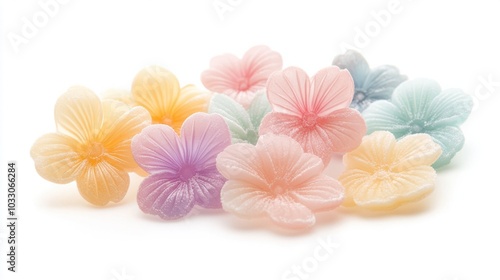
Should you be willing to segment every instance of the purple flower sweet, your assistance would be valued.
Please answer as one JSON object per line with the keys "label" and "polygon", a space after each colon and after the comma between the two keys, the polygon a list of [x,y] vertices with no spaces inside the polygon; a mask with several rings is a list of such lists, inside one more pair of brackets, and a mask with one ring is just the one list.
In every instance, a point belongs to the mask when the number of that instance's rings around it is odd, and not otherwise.
{"label": "purple flower sweet", "polygon": [[228,128],[223,118],[219,115],[202,113],[196,113],[186,119],[181,129],[180,136],[170,127],[162,124],[152,125],[146,128],[132,139],[132,152],[135,159],[140,166],[150,174],[141,184],[138,193],[137,199],[140,209],[146,213],[156,215],[168,220],[181,218],[190,212],[195,204],[205,208],[221,208],[220,191],[226,180],[219,172],[216,167],[216,156],[231,144],[231,136]]}

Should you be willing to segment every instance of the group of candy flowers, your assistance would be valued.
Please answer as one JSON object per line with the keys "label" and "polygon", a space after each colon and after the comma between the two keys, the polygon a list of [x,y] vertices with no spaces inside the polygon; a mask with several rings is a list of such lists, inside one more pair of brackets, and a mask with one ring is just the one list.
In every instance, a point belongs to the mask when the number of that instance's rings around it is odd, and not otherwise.
{"label": "group of candy flowers", "polygon": [[[256,46],[247,51],[241,59],[228,53],[211,59],[210,68],[201,74],[201,82],[211,92],[206,92],[191,85],[180,87],[178,80],[171,72],[156,65],[139,71],[132,84],[131,91],[109,91],[101,98],[85,87],[72,87],[58,99],[54,109],[57,132],[44,135],[35,142],[31,150],[36,169],[42,177],[52,182],[64,184],[75,181],[82,197],[92,204],[101,206],[123,200],[130,184],[129,171],[145,176],[137,192],[137,203],[142,211],[168,220],[182,218],[196,206],[204,208],[221,208],[240,217],[247,218],[266,216],[280,226],[297,229],[311,227],[315,222],[315,212],[334,209],[340,205],[362,207],[370,209],[393,209],[405,203],[420,200],[433,190],[437,169],[447,164],[463,146],[464,137],[459,127],[471,112],[472,98],[459,89],[442,90],[434,80],[408,80],[395,67],[386,65],[371,69],[360,53],[349,51],[336,57],[332,66],[319,70],[312,78],[298,67],[282,68],[282,55],[264,46]],[[326,175],[324,169],[335,154],[343,155],[344,172],[337,178]]]}

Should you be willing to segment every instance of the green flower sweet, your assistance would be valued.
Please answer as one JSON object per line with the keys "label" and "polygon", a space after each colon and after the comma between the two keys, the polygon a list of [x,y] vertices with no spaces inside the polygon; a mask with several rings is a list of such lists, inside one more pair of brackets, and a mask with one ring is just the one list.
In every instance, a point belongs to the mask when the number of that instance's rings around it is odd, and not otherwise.
{"label": "green flower sweet", "polygon": [[233,99],[223,94],[216,94],[211,100],[209,107],[209,113],[217,113],[223,117],[230,129],[232,137],[232,143],[249,143],[255,145],[259,137],[259,127],[264,116],[271,111],[271,107],[266,97],[266,95],[261,93],[254,98],[247,110]]}
{"label": "green flower sweet", "polygon": [[419,79],[403,82],[395,90],[390,102],[385,100],[373,102],[363,113],[367,126],[367,134],[382,130],[389,131],[399,138],[412,134],[421,133],[429,134],[435,142],[442,146],[442,155],[432,166],[436,168],[441,167],[449,163],[456,153],[462,149],[464,142],[464,136],[459,127],[469,117],[473,104],[472,98],[459,89],[452,89],[442,90],[436,81],[425,79]]}

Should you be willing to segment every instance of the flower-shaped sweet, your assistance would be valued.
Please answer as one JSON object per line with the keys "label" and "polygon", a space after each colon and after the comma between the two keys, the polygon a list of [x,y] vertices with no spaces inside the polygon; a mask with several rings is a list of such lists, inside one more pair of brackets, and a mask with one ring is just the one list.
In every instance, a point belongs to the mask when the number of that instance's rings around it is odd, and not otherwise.
{"label": "flower-shaped sweet", "polygon": [[215,161],[218,154],[231,144],[231,138],[229,130],[222,117],[216,114],[196,113],[186,119],[181,129],[180,138],[171,127],[161,124],[152,125],[146,128],[132,139],[132,149],[134,157],[139,165],[151,175],[143,180],[140,186],[137,197],[139,207],[143,212],[159,216],[164,219],[178,219],[189,213],[195,204],[205,208],[221,208],[220,191],[226,180],[217,170]]}
{"label": "flower-shaped sweet", "polygon": [[378,131],[364,137],[362,144],[357,149],[345,154],[343,159],[346,169],[340,176],[339,180],[345,188],[345,198],[344,205],[349,206],[355,205],[372,209],[393,209],[407,202],[417,201],[423,198],[433,190],[436,173],[431,166],[439,157],[441,153],[441,147],[433,141],[429,135],[425,134],[409,135],[397,141],[392,133],[385,131]]}
{"label": "flower-shaped sweet", "polygon": [[226,148],[217,158],[217,169],[228,179],[221,191],[221,198],[223,209],[239,216],[248,218],[266,216],[280,226],[299,229],[311,226],[315,223],[315,212],[329,210],[336,207],[342,202],[344,190],[337,180],[322,174],[324,167],[322,160],[313,154],[305,153],[299,144],[289,137],[282,135],[267,134],[260,137],[256,146],[246,143],[237,143]]}
{"label": "flower-shaped sweet", "polygon": [[57,126],[57,132],[44,135],[35,142],[31,149],[31,156],[35,163],[36,170],[43,178],[56,183],[65,184],[76,180],[78,189],[83,198],[95,205],[104,205],[111,201],[118,202],[122,200],[129,187],[129,171],[136,171],[138,167],[133,158],[130,145],[132,137],[151,123],[150,116],[144,108],[138,106],[132,108],[123,103],[111,100],[102,101],[92,92],[88,89],[83,87],[72,87],[59,98],[55,106],[55,119]]}
{"label": "flower-shaped sweet", "polygon": [[270,74],[282,68],[282,59],[280,54],[272,50],[266,46],[255,46],[247,51],[241,60],[232,54],[226,54],[214,57],[210,62],[210,69],[205,71],[201,75],[201,80],[205,87],[211,91],[228,95],[247,108],[257,93],[265,90],[265,85]]}
{"label": "flower-shaped sweet", "polygon": [[392,132],[397,138],[416,133],[427,133],[442,147],[442,156],[432,165],[437,168],[448,164],[455,155],[463,147],[464,137],[459,127],[468,117],[471,111],[473,103],[472,98],[459,89],[450,89],[442,91],[438,83],[432,80],[418,79],[404,82],[396,88],[391,101],[376,101],[363,113],[368,127],[368,133],[380,130],[386,130]]}
{"label": "flower-shaped sweet", "polygon": [[273,111],[265,116],[260,127],[259,134],[262,135],[267,133],[282,134],[289,136],[298,142],[306,152],[315,154],[321,158],[326,164],[334,153],[343,153],[358,147],[366,131],[366,125],[359,112],[348,107],[352,100],[354,89],[354,84],[348,70],[341,70],[334,65],[321,70],[310,79],[304,71],[296,67],[292,67],[276,72],[270,76],[267,85],[267,95]]}
{"label": "flower-shaped sweet", "polygon": [[181,88],[177,79],[174,74],[167,70],[158,66],[150,66],[140,71],[136,76],[133,82],[132,89],[132,96],[135,103],[147,109],[151,115],[153,124],[166,124],[174,128],[175,132],[179,132],[182,125],[186,118],[197,112],[206,112],[209,98],[209,95],[201,91],[192,85],[188,85]]}
{"label": "flower-shaped sweet", "polygon": [[352,76],[355,86],[355,93],[350,107],[357,109],[361,112],[367,108],[371,103],[377,100],[390,99],[395,88],[408,78],[400,73],[396,67],[389,65],[384,65],[371,69],[363,56],[355,50],[348,50],[345,54],[336,56],[333,61],[333,64],[343,69],[347,69]]}
{"label": "flower-shaped sweet", "polygon": [[232,143],[246,142],[252,144],[256,144],[259,136],[258,131],[262,120],[265,115],[271,111],[271,108],[265,94],[261,93],[256,96],[247,111],[238,103],[226,95],[216,94],[211,100],[209,107],[209,113],[216,113],[221,115],[225,120],[228,125],[232,135]]}

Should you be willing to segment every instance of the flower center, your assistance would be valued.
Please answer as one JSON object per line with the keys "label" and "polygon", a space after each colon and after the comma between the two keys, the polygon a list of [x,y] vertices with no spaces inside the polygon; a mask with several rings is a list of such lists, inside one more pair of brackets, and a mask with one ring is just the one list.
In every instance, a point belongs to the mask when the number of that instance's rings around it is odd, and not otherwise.
{"label": "flower center", "polygon": [[408,124],[409,126],[410,134],[420,133],[424,131],[425,129],[426,124],[424,121],[418,120],[413,120]]}
{"label": "flower center", "polygon": [[391,176],[392,174],[390,166],[386,164],[382,164],[384,165],[379,166],[374,173],[374,175],[378,178],[376,179],[382,180],[391,179]]}
{"label": "flower center", "polygon": [[353,101],[363,101],[366,97],[366,92],[364,90],[360,89],[356,89],[353,99]]}
{"label": "flower center", "polygon": [[100,157],[102,157],[105,152],[105,148],[104,147],[101,143],[94,142],[92,143],[91,143],[87,146],[86,155],[87,158],[95,161],[100,159]]}
{"label": "flower center", "polygon": [[240,77],[238,81],[237,80],[238,87],[238,91],[247,91],[250,87],[250,83],[248,78],[246,77]]}
{"label": "flower center", "polygon": [[312,113],[306,113],[305,115],[304,113],[302,120],[303,118],[303,125],[306,127],[312,127],[316,125],[317,124],[317,120],[318,118],[316,114]]}
{"label": "flower center", "polygon": [[180,179],[184,181],[189,181],[192,177],[196,175],[196,169],[191,166],[185,166],[180,169],[178,174],[179,174]]}
{"label": "flower center", "polygon": [[275,195],[280,195],[285,193],[286,191],[286,182],[283,180],[278,179],[269,185],[270,189]]}
{"label": "flower center", "polygon": [[173,121],[172,120],[169,116],[164,116],[159,122],[159,123],[168,125],[172,125]]}

